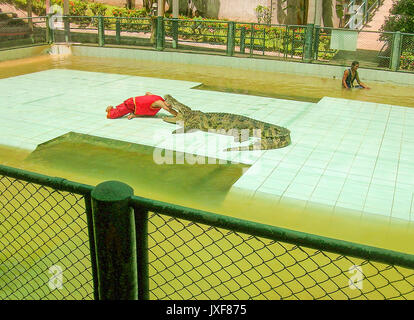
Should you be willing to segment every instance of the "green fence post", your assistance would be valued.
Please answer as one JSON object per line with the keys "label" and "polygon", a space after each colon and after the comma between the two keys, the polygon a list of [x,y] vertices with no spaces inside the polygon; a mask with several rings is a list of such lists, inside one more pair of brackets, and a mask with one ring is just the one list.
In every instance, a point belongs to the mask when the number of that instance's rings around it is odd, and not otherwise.
{"label": "green fence post", "polygon": [[172,47],[175,49],[177,49],[178,45],[178,39],[179,23],[177,18],[173,18],[172,23],[172,36],[173,38],[172,43]]}
{"label": "green fence post", "polygon": [[137,248],[137,263],[138,285],[138,300],[149,300],[149,272],[148,265],[149,267],[148,252],[148,211],[144,209],[134,206],[136,240]]}
{"label": "green fence post", "polygon": [[227,42],[227,49],[226,51],[228,56],[232,56],[234,54],[235,40],[235,24],[233,21],[229,21],[231,22],[228,22]]}
{"label": "green fence post", "polygon": [[116,181],[108,181],[99,184],[91,193],[92,201],[92,209],[97,265],[97,269],[100,300],[136,300],[138,296],[137,273],[136,240],[134,215],[132,210],[129,205],[129,201],[133,194],[133,189],[129,186],[123,183]]}
{"label": "green fence post", "polygon": [[120,20],[118,17],[116,20],[116,43],[119,44],[120,44],[121,40],[121,27]]}
{"label": "green fence post", "polygon": [[46,43],[51,43],[51,35],[50,20],[50,16],[52,15],[47,15],[46,18]]}
{"label": "green fence post", "polygon": [[267,30],[263,29],[263,44],[262,51],[262,55],[265,55],[266,43],[266,31]]}
{"label": "green fence post", "polygon": [[393,34],[393,43],[391,57],[391,69],[392,71],[396,71],[399,69],[401,53],[401,33],[402,32],[398,31]]}
{"label": "green fence post", "polygon": [[48,23],[49,33],[49,37],[50,43],[54,43],[55,41],[55,28],[54,23],[52,28],[51,24],[52,25],[51,19],[51,15],[48,15],[49,18]]}
{"label": "green fence post", "polygon": [[[285,31],[283,39],[284,39],[284,58],[286,59],[288,57],[289,43],[290,43],[289,36],[289,26],[287,25],[285,25]],[[292,44],[293,46],[293,41]]]}
{"label": "green fence post", "polygon": [[249,54],[250,52],[250,57],[254,56],[253,55],[254,45],[254,39],[255,41],[254,34],[254,26],[252,23],[251,26],[250,33],[251,31],[250,40],[250,49]]}
{"label": "green fence post", "polygon": [[246,29],[243,25],[243,27],[241,27],[240,38],[240,53],[245,53],[245,39],[246,33]]}
{"label": "green fence post", "polygon": [[318,60],[319,49],[320,37],[320,26],[314,26],[314,30],[315,30],[314,34],[313,49],[313,58],[314,60]]}
{"label": "green fence post", "polygon": [[98,42],[99,46],[103,47],[105,43],[105,39],[104,18],[103,16],[99,16],[98,19]]}
{"label": "green fence post", "polygon": [[99,288],[97,268],[96,261],[97,263],[96,256],[96,250],[94,234],[93,220],[92,211],[92,201],[91,196],[92,195],[88,194],[84,196],[86,217],[88,229],[89,243],[91,262],[91,268],[93,279],[94,296],[94,300],[99,300]]}
{"label": "green fence post", "polygon": [[164,50],[164,20],[162,16],[157,16],[157,20],[156,39],[156,49],[161,51]]}
{"label": "green fence post", "polygon": [[312,24],[308,24],[306,27],[305,36],[304,55],[304,61],[307,62],[311,62],[313,57],[312,58],[313,39],[314,29],[314,25]]}
{"label": "green fence post", "polygon": [[64,21],[64,25],[65,41],[66,43],[70,42],[70,23],[68,15],[63,17]]}

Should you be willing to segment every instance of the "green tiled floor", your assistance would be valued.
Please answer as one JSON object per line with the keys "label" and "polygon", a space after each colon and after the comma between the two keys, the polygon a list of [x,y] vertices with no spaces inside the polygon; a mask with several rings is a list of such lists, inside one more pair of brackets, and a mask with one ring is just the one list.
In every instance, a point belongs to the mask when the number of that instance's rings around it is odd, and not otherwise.
{"label": "green tiled floor", "polygon": [[[414,140],[412,135],[414,127],[414,109],[347,100],[342,99],[324,98],[319,103],[312,106],[308,112],[291,123],[293,145],[285,149],[286,153],[273,170],[254,191],[265,192],[274,192],[283,197],[297,199],[356,210],[364,214],[375,214],[407,220],[413,220],[414,206],[413,202],[414,180]],[[258,172],[255,166],[261,165],[259,160],[251,169]],[[241,187],[241,183],[236,185]]]}
{"label": "green tiled floor", "polygon": [[[376,214],[410,221],[414,219],[414,109],[387,105],[326,97],[317,104],[190,89],[199,83],[102,73],[54,69],[0,80],[0,144],[34,150],[38,144],[44,142],[71,131],[175,150],[193,154],[253,164],[233,186],[234,190],[243,189],[251,194],[264,193],[278,201],[292,198],[311,203],[317,203],[355,210],[361,214]],[[106,120],[104,111],[107,105],[116,105],[131,96],[144,94],[147,90],[160,95],[169,93],[187,105],[206,112],[227,112],[245,115],[253,118],[287,127],[291,130],[292,144],[285,148],[265,151],[224,152],[225,148],[236,145],[231,137],[209,133],[199,132],[184,134],[170,134],[177,126],[161,121],[162,111],[157,118],[120,119]]]}

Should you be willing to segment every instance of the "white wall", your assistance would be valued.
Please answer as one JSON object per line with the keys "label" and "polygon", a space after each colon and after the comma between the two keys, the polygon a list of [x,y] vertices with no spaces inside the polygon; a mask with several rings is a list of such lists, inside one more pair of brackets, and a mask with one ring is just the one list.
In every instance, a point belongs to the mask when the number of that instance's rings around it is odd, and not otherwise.
{"label": "white wall", "polygon": [[[207,5],[207,9],[203,8],[208,16],[220,19],[224,19],[247,22],[257,22],[257,18],[255,12],[255,8],[260,5],[269,7],[273,9],[272,14],[272,23],[276,24],[285,22],[278,21],[278,4],[279,0],[267,0],[208,0]],[[309,0],[308,9],[308,22],[312,23],[315,16],[315,2],[319,1],[320,10],[322,10],[322,0]],[[93,1],[124,7],[127,0],[95,0]],[[338,20],[336,16],[335,6],[333,4],[333,19],[334,26],[338,26]],[[136,8],[140,8],[143,7],[143,0],[133,0]],[[181,10],[187,7],[188,0],[179,0]],[[202,8],[200,7],[204,0],[192,0],[196,7]],[[282,8],[286,7],[286,3],[283,3]]]}
{"label": "white wall", "polygon": [[223,18],[231,20],[250,22],[257,22],[257,18],[255,14],[255,8],[260,5],[265,6],[269,5],[269,0],[220,0],[220,8],[218,12],[218,19]]}

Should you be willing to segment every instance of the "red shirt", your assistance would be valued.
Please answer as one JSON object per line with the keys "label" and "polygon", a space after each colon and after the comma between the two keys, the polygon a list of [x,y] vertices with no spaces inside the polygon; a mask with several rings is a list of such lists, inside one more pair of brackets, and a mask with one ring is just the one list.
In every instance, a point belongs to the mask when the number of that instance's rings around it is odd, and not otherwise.
{"label": "red shirt", "polygon": [[153,116],[158,113],[158,111],[162,108],[151,108],[151,105],[156,101],[160,100],[165,101],[161,96],[155,95],[146,95],[144,96],[138,96],[133,99],[134,101],[135,108],[134,113],[136,115],[144,115]]}

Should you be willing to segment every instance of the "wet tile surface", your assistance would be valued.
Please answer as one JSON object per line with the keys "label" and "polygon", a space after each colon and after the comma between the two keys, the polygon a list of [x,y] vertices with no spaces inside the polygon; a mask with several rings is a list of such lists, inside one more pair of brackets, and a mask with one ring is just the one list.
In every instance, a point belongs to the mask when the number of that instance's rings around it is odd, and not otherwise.
{"label": "wet tile surface", "polygon": [[[355,210],[361,214],[375,214],[409,221],[414,219],[414,109],[389,105],[326,97],[317,103],[301,102],[235,94],[191,89],[200,83],[93,72],[54,69],[0,80],[0,144],[32,150],[39,144],[71,131],[185,152],[193,162],[195,154],[252,165],[232,188],[249,191],[252,196],[258,193],[269,194],[279,201],[292,198],[304,201]],[[106,119],[105,107],[115,105],[132,96],[142,95],[147,91],[163,96],[168,93],[190,107],[206,112],[225,112],[238,114],[286,127],[291,131],[292,144],[282,149],[234,152],[225,152],[225,148],[238,145],[231,137],[213,133],[197,132],[182,134],[171,134],[178,126],[162,121],[161,117],[167,115],[163,110],[155,118],[117,119]]]}

